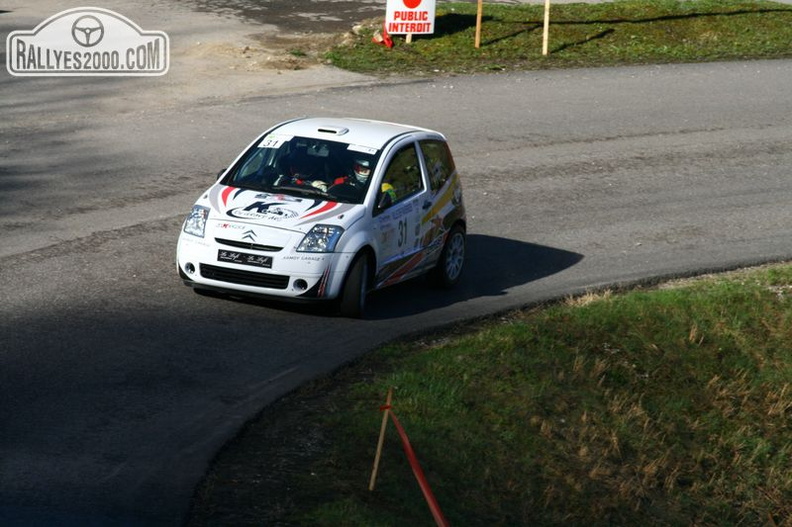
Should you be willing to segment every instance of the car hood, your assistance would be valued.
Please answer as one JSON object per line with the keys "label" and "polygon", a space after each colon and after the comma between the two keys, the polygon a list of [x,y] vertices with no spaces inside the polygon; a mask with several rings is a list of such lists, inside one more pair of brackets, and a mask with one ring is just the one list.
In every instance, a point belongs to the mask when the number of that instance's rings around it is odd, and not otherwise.
{"label": "car hood", "polygon": [[215,184],[204,197],[212,211],[210,217],[217,220],[226,221],[234,220],[284,229],[307,232],[314,224],[328,222],[346,228],[362,214],[363,205],[342,203],[314,198],[298,197],[281,194],[268,193]]}

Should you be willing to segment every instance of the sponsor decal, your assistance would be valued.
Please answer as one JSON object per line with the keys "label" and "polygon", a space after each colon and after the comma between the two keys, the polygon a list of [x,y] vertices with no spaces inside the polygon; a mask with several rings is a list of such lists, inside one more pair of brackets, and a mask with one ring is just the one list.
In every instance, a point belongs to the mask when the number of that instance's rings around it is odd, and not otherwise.
{"label": "sponsor decal", "polygon": [[240,230],[246,227],[243,225],[233,223],[229,223],[225,222],[227,223],[220,223],[218,226],[219,229],[227,229]]}
{"label": "sponsor decal", "polygon": [[218,252],[217,260],[221,262],[233,263],[253,266],[265,268],[271,268],[273,260],[271,256],[264,256],[238,252],[225,250],[220,249]]}
{"label": "sponsor decal", "polygon": [[297,217],[298,213],[292,209],[284,207],[287,203],[277,202],[257,201],[245,207],[231,209],[226,213],[233,217],[243,219],[266,219],[270,221],[283,221]]}
{"label": "sponsor decal", "polygon": [[428,251],[432,252],[438,246],[442,246],[446,231],[443,224],[443,220],[438,217],[434,217],[431,221],[427,228],[422,241],[422,245],[427,248]]}
{"label": "sponsor decal", "polygon": [[302,198],[291,196],[284,194],[271,194],[263,193],[261,194],[257,194],[256,197],[258,199],[274,199],[281,202],[290,203],[301,203],[305,200]]}
{"label": "sponsor decal", "polygon": [[346,149],[350,151],[363,153],[371,155],[375,155],[378,151],[377,149],[369,147],[358,145],[350,144]]}
{"label": "sponsor decal", "polygon": [[461,184],[460,186],[455,172],[447,184],[441,192],[434,204],[424,215],[422,219],[424,223],[433,217],[441,214],[441,212],[450,202],[455,208],[460,206],[462,198]]}
{"label": "sponsor decal", "polygon": [[9,73],[16,76],[158,76],[166,74],[169,68],[169,36],[161,31],[145,31],[125,16],[107,9],[90,7],[79,7],[63,11],[45,20],[33,29],[12,31],[7,37],[6,66]]}
{"label": "sponsor decal", "polygon": [[285,261],[292,261],[315,262],[319,262],[329,259],[325,256],[300,255],[288,255],[280,258]]}
{"label": "sponsor decal", "polygon": [[393,208],[391,212],[391,216],[395,221],[405,216],[413,213],[414,209],[414,202],[410,201],[400,206]]}

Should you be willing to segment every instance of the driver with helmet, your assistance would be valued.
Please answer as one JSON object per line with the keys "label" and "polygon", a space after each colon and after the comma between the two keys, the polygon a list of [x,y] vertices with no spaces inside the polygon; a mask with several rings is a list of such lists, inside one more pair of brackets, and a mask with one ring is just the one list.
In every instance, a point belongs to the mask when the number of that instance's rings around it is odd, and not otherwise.
{"label": "driver with helmet", "polygon": [[[336,178],[331,185],[348,185],[362,192],[367,186],[371,173],[371,161],[362,157],[357,157],[353,160],[352,167],[352,174]],[[396,194],[393,186],[388,183],[384,182],[381,186],[381,194],[386,195],[390,198],[390,202],[396,202]]]}
{"label": "driver with helmet", "polygon": [[354,158],[352,165],[352,174],[339,177],[333,181],[333,185],[339,185],[346,184],[361,188],[365,187],[371,174],[371,164],[369,160],[362,158]]}

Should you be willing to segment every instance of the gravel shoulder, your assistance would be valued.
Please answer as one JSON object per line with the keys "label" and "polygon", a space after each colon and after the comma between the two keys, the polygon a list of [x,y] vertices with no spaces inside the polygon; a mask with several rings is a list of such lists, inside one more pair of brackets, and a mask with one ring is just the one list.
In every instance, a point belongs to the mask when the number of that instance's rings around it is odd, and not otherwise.
{"label": "gravel shoulder", "polygon": [[[370,77],[340,70],[323,63],[319,52],[341,34],[340,27],[352,26],[345,22],[319,26],[328,32],[306,30],[303,20],[310,22],[310,18],[294,14],[300,24],[290,28],[239,17],[242,13],[194,0],[179,3],[160,0],[132,3],[115,0],[105,0],[101,6],[126,16],[145,30],[163,30],[169,37],[171,49],[169,73],[161,77],[114,83],[113,89],[101,94],[102,106],[93,106],[94,111],[105,114],[116,103],[132,98],[138,106],[163,107],[199,104],[214,100],[231,101],[246,97],[271,95],[375,82]],[[33,28],[47,18],[63,10],[63,3],[55,0],[41,0],[34,3],[13,3],[8,0],[0,0],[0,10],[5,11],[0,18],[0,35],[4,39],[10,31]],[[3,80],[11,77],[3,70]],[[92,111],[87,104],[81,111]]]}

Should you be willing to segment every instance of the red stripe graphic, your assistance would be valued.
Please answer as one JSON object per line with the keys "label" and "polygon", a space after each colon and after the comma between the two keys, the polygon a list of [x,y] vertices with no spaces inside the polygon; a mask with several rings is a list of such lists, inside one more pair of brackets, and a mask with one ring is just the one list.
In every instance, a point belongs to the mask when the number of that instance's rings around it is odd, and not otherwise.
{"label": "red stripe graphic", "polygon": [[325,205],[301,217],[300,219],[304,219],[313,216],[330,210],[339,204],[336,202],[327,202]]}
{"label": "red stripe graphic", "polygon": [[383,285],[391,285],[399,281],[406,274],[412,270],[423,260],[424,256],[423,252],[419,252],[394,271],[388,278],[384,280]]}
{"label": "red stripe graphic", "polygon": [[221,196],[221,198],[224,206],[228,205],[227,204],[228,195],[234,190],[234,187],[227,187],[222,191]]}
{"label": "red stripe graphic", "polygon": [[320,280],[320,286],[316,295],[321,298],[325,296],[325,292],[330,272],[330,265],[325,270]]}

